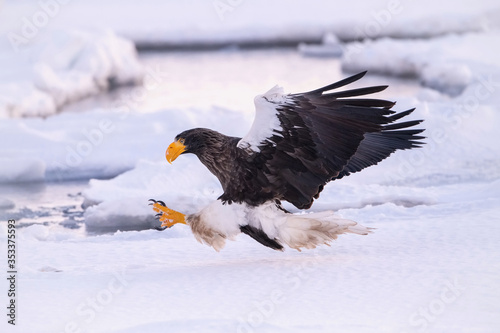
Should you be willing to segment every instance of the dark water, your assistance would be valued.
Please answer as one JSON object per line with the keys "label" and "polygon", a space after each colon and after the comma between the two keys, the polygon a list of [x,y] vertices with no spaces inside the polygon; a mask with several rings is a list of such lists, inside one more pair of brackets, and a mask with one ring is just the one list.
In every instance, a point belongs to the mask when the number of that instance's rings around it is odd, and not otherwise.
{"label": "dark water", "polygon": [[57,225],[66,228],[78,230],[83,226],[83,209],[81,206],[83,199],[81,192],[88,184],[88,180],[77,181],[54,183],[34,183],[0,184],[0,197],[3,203],[0,207],[0,220],[4,221],[15,218],[17,227],[21,228],[34,224]]}

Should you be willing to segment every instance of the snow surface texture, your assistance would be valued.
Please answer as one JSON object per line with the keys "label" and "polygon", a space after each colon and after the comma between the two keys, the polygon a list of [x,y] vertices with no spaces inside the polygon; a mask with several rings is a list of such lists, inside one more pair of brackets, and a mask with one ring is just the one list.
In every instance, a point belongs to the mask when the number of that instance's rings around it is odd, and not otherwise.
{"label": "snow surface texture", "polygon": [[[90,95],[96,94],[113,86],[140,83],[144,75],[142,67],[138,62],[136,50],[132,42],[117,36],[112,31],[97,32],[67,31],[59,31],[52,34],[46,39],[23,50],[22,54],[16,53],[8,48],[0,49],[0,58],[6,66],[6,71],[0,79],[0,117],[36,116],[53,114],[63,105]],[[19,75],[19,67],[24,67],[23,74]]]}
{"label": "snow surface texture", "polygon": [[235,112],[209,108],[205,110],[186,110],[182,112],[167,110],[144,114],[118,108],[111,110],[94,110],[83,113],[63,113],[45,119],[33,118],[20,120],[13,118],[0,121],[0,132],[6,139],[0,141],[0,148],[2,152],[0,167],[0,182],[47,181],[60,181],[73,179],[98,178],[107,178],[115,176],[134,167],[139,159],[156,160],[163,157],[166,146],[172,138],[165,137],[166,133],[177,134],[186,128],[197,127],[211,127],[223,130],[225,126],[231,125],[233,133],[246,131],[247,115]]}
{"label": "snow surface texture", "polygon": [[255,109],[255,118],[250,129],[246,135],[238,142],[237,146],[242,149],[249,149],[250,151],[259,152],[260,150],[258,147],[261,143],[265,141],[278,131],[282,130],[280,122],[278,118],[278,112],[276,107],[284,103],[286,103],[287,97],[282,87],[275,86],[264,94],[256,96],[254,99]]}
{"label": "snow surface texture", "polygon": [[[85,332],[331,332],[474,332],[497,332],[500,290],[497,281],[500,258],[500,220],[498,216],[499,180],[492,182],[456,182],[447,186],[438,184],[420,189],[420,195],[434,197],[434,203],[407,207],[388,202],[382,204],[342,210],[341,214],[377,228],[376,232],[366,237],[343,235],[332,246],[300,253],[296,251],[275,252],[264,247],[247,237],[241,236],[219,253],[196,242],[187,227],[179,225],[165,232],[149,231],[132,231],[94,237],[78,237],[68,232],[56,232],[45,226],[31,226],[19,232],[20,275],[19,288],[19,323],[14,329],[7,328],[7,332],[64,332],[67,328],[76,327]],[[352,192],[361,196],[365,189],[358,185],[340,193]],[[395,187],[393,192],[404,191],[409,198],[415,187]],[[4,247],[5,224],[0,227]],[[0,287],[6,291],[3,278]]]}
{"label": "snow surface texture", "polygon": [[[89,237],[49,224],[18,228],[18,321],[15,328],[0,320],[1,332],[298,332],[432,332],[499,332],[500,288],[498,281],[500,266],[500,144],[500,101],[497,59],[489,47],[499,45],[494,32],[477,35],[447,36],[436,42],[382,40],[363,45],[358,57],[371,50],[375,53],[352,65],[398,75],[408,68],[402,57],[408,56],[417,69],[410,73],[430,83],[411,97],[394,96],[398,111],[417,106],[413,118],[425,118],[427,145],[421,149],[398,153],[378,165],[328,185],[311,211],[334,210],[341,216],[377,229],[368,236],[344,235],[328,247],[300,253],[296,251],[274,252],[242,234],[219,253],[196,242],[187,226],[178,225],[163,232],[152,230],[130,231]],[[0,180],[6,182],[118,176],[110,180],[92,180],[85,194],[87,228],[96,232],[130,229],[147,229],[153,224],[147,198],[163,199],[169,206],[184,213],[196,212],[222,193],[217,180],[192,156],[182,156],[170,167],[162,156],[173,135],[190,127],[210,127],[230,135],[242,135],[251,126],[252,116],[206,106],[202,109],[162,110],[148,114],[119,110],[96,109],[76,114],[60,114],[43,119],[3,119],[0,123]],[[361,11],[359,2],[307,2],[308,11],[303,10],[304,1],[276,1],[228,2],[234,7],[220,18],[211,1],[203,1],[204,10],[188,7],[202,2],[147,2],[89,0],[69,3],[32,42],[51,35],[48,29],[107,25],[137,41],[206,41],[268,37],[318,35],[331,31],[343,39],[370,34],[381,12],[390,8],[386,1],[366,1]],[[377,36],[423,36],[483,29],[482,18],[495,14],[496,1],[429,2],[401,2],[404,9],[387,24],[381,24]],[[33,58],[12,58],[9,45],[0,48],[2,96],[36,96],[16,99],[31,114],[42,114],[56,99],[35,87]],[[0,32],[19,31],[23,15],[29,18],[40,9],[38,1],[10,1],[1,2],[7,10],[0,12]],[[0,248],[6,249],[6,223],[0,223]],[[0,207],[7,210],[18,204],[6,198],[0,198]],[[0,279],[0,290],[7,291],[7,279]],[[378,43],[388,48],[384,54],[377,48]],[[41,72],[53,82],[42,65]],[[391,64],[391,71],[386,71],[383,64]],[[433,67],[433,56],[441,61]]]}

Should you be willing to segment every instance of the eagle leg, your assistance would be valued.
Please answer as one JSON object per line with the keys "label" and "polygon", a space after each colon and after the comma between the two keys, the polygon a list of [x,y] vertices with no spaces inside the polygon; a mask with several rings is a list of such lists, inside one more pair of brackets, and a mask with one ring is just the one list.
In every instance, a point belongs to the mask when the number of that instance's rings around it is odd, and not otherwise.
{"label": "eagle leg", "polygon": [[169,208],[161,201],[156,201],[151,198],[153,210],[158,213],[156,216],[162,224],[158,229],[163,231],[165,228],[169,228],[176,224],[180,223],[185,225],[186,223],[185,215]]}

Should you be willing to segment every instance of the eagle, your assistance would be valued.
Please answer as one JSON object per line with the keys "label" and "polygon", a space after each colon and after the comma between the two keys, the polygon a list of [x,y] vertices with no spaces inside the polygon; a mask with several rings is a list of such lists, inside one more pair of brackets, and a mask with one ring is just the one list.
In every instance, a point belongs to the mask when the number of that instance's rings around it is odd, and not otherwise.
{"label": "eagle", "polygon": [[281,205],[284,200],[302,211],[310,208],[328,182],[342,178],[378,163],[396,151],[421,147],[425,137],[418,135],[425,130],[413,128],[423,120],[397,121],[414,112],[414,108],[399,113],[392,110],[395,102],[362,96],[383,91],[387,86],[374,86],[352,89],[339,89],[362,78],[367,72],[362,72],[324,87],[303,93],[285,94],[281,87],[276,86],[265,93],[255,97],[255,119],[248,133],[243,138],[227,136],[211,129],[197,128],[187,130],[177,135],[166,151],[166,159],[170,164],[181,155],[189,153],[196,155],[201,163],[220,180],[223,192],[216,200],[196,213],[186,215],[169,208],[160,200],[150,200],[157,217],[162,223],[158,229],[163,230],[179,223],[188,225],[198,241],[220,251],[228,239],[232,240],[240,233],[246,234],[268,248],[283,251],[285,245],[296,250],[311,249],[323,244],[327,245],[339,235],[345,233],[367,235],[372,229],[335,215],[333,211],[292,214]]}

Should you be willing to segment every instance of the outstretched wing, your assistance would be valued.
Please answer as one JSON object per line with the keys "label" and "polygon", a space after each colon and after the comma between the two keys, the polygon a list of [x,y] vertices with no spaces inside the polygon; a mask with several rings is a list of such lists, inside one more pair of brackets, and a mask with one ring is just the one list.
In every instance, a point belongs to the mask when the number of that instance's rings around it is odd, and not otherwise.
{"label": "outstretched wing", "polygon": [[255,97],[256,117],[250,132],[238,142],[238,148],[245,150],[248,154],[248,161],[257,166],[273,186],[273,191],[279,199],[288,201],[300,209],[308,209],[328,181],[338,179],[376,164],[398,149],[408,149],[421,146],[423,137],[418,135],[424,129],[409,129],[421,122],[421,120],[395,123],[396,121],[410,114],[413,109],[398,113],[390,109],[395,103],[386,100],[363,98],[357,97],[385,90],[386,86],[377,86],[333,92],[332,91],[358,80],[367,72],[363,72],[319,89],[304,93],[284,95],[276,86],[265,94]]}

